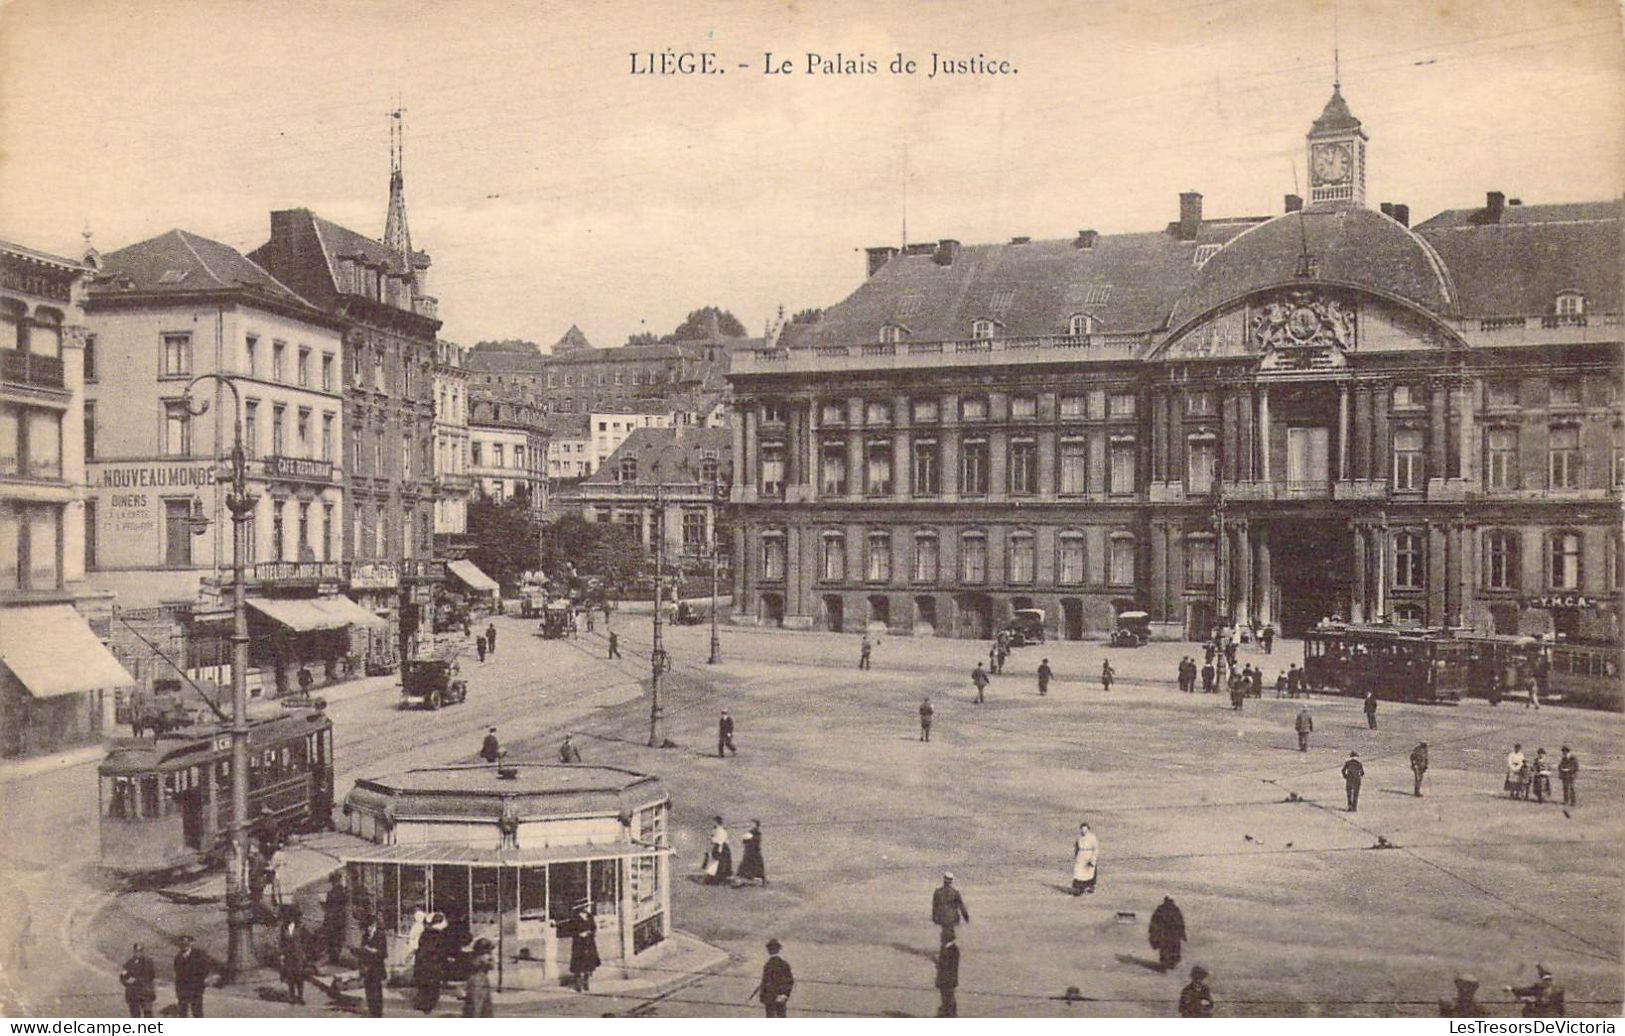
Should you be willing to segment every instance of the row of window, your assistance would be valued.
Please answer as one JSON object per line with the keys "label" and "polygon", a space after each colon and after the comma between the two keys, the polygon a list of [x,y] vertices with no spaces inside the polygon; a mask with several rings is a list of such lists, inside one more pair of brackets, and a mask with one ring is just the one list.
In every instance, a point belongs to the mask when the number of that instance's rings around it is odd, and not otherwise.
{"label": "row of window", "polygon": [[[354,501],[351,506],[351,532],[355,558],[359,560],[384,559],[391,557],[388,548],[388,527],[385,504],[381,502]],[[402,557],[431,556],[433,550],[432,517],[429,511],[413,511],[396,510],[401,519],[402,541]]]}
{"label": "row of window", "polygon": [[[250,514],[244,525],[245,563],[252,564],[262,560],[334,561],[342,556],[333,502],[323,502],[318,512],[310,501],[271,497],[266,505],[271,523],[269,546],[270,558],[259,558],[259,514]],[[192,497],[164,499],[164,564],[188,568],[194,564],[193,542],[198,528],[196,501]],[[96,510],[94,501],[87,501],[86,522],[86,567],[96,567]],[[319,519],[319,526],[313,524],[313,517]],[[290,531],[295,535],[291,542],[288,537]]]}
{"label": "row of window", "polygon": [[45,480],[58,480],[62,478],[62,459],[63,453],[61,413],[57,411],[11,404],[0,404],[0,476]]}
{"label": "row of window", "polygon": [[36,307],[31,317],[27,304],[10,298],[0,300],[0,347],[51,357],[60,357],[63,315],[60,311],[44,306]]}
{"label": "row of window", "polygon": [[[1068,316],[1065,333],[1072,336],[1095,334],[1099,329],[1099,320],[1093,314],[1078,312]],[[996,319],[984,317],[971,321],[970,335],[973,340],[988,340],[999,336],[1003,324]],[[880,329],[880,341],[885,344],[895,344],[909,337],[911,332],[906,326],[889,322]]]}
{"label": "row of window", "polygon": [[[1078,495],[1090,492],[1132,493],[1136,489],[1137,451],[1133,436],[1112,436],[1110,442],[1064,439],[1058,445],[1056,463],[1059,495]],[[991,458],[989,440],[968,435],[958,441],[958,493],[969,496],[987,495],[991,487]],[[1033,495],[1039,491],[1039,455],[1036,439],[1016,437],[1007,444],[1005,481],[1000,490],[1015,495]],[[942,449],[936,438],[914,438],[910,444],[909,493],[920,497],[941,494]],[[861,490],[864,495],[884,496],[894,493],[894,444],[889,440],[874,440],[861,444]],[[822,496],[845,496],[854,490],[848,467],[849,447],[845,442],[826,442],[820,447],[818,485]],[[762,448],[762,490],[769,497],[782,491],[784,457],[782,448],[774,444]],[[1214,445],[1210,439],[1193,443],[1193,457],[1206,457],[1210,479]]]}
{"label": "row of window", "polygon": [[[1522,536],[1518,532],[1505,530],[1486,530],[1482,536],[1482,586],[1494,590],[1518,590],[1524,587]],[[1570,530],[1557,530],[1544,535],[1544,585],[1551,590],[1579,590],[1583,587],[1584,543],[1580,533]],[[1625,563],[1618,534],[1614,533],[1607,542],[1607,552],[1612,556],[1605,561],[1607,589],[1612,592],[1625,583],[1621,568]]]}
{"label": "row of window", "polygon": [[[985,532],[972,530],[959,534],[958,579],[962,584],[982,584],[988,581],[988,538]],[[1036,537],[1031,531],[1015,531],[1007,538],[1005,574],[1006,583],[1032,583],[1036,578]],[[872,530],[865,536],[862,580],[887,584],[893,579],[893,533],[888,530]],[[1056,582],[1066,585],[1080,585],[1086,582],[1084,533],[1073,531],[1059,534],[1056,549]],[[1106,578],[1111,585],[1131,585],[1135,579],[1136,538],[1130,533],[1113,533],[1108,540]],[[915,583],[936,583],[940,577],[939,535],[933,530],[915,531],[910,578]],[[846,533],[831,529],[820,534],[819,579],[825,582],[842,582],[848,578]],[[778,530],[768,530],[762,534],[761,579],[768,582],[784,580],[786,560],[784,534]]]}
{"label": "row of window", "polygon": [[[504,443],[492,443],[488,452],[483,448],[485,444],[474,442],[470,444],[472,465],[478,467],[511,468],[519,470],[527,470],[527,460],[532,458],[524,445],[513,444],[510,449]],[[488,456],[490,461],[489,465],[484,464],[484,459]],[[507,462],[511,456],[511,465]],[[544,458],[536,457],[538,461]]]}
{"label": "row of window", "polygon": [[[702,484],[716,484],[721,476],[720,461],[717,450],[712,449],[704,449],[698,464],[698,482]],[[636,457],[628,456],[620,458],[616,472],[617,481],[623,483],[632,483],[638,481],[639,463]],[[779,462],[782,467],[782,454]]]}
{"label": "row of window", "polygon": [[[1100,420],[1134,418],[1137,396],[1131,392],[1112,392],[1105,389],[1092,389],[1084,392],[1061,395],[1057,403],[1060,417]],[[936,398],[913,398],[908,403],[912,423],[935,423],[955,416],[954,407]],[[957,398],[957,419],[966,422],[987,421],[990,415],[989,397],[985,395],[965,395]],[[860,403],[864,424],[870,426],[890,425],[894,416],[893,402],[888,400],[869,400]],[[848,424],[849,404],[845,399],[822,401],[818,410],[820,425],[837,426]],[[1015,395],[1008,398],[1008,417],[1013,420],[1032,420],[1038,418],[1038,397],[1034,395]],[[788,422],[789,404],[781,401],[769,401],[762,404],[760,412],[762,422],[768,426]],[[1197,394],[1211,408],[1211,395]],[[1212,409],[1192,409],[1192,413],[1210,413]]]}
{"label": "row of window", "polygon": [[[262,371],[263,357],[258,335],[246,334],[242,372],[254,378],[269,376],[270,380],[282,383],[288,382],[287,360],[288,343],[280,339],[272,340],[268,371]],[[190,333],[164,334],[164,375],[189,375],[192,371],[192,346]],[[312,387],[312,348],[299,344],[294,361],[293,383],[301,387]],[[323,351],[320,357],[320,389],[326,392],[335,392],[335,353]]]}
{"label": "row of window", "polygon": [[63,584],[62,561],[62,506],[58,504],[35,504],[20,502],[0,503],[0,590],[59,590]]}

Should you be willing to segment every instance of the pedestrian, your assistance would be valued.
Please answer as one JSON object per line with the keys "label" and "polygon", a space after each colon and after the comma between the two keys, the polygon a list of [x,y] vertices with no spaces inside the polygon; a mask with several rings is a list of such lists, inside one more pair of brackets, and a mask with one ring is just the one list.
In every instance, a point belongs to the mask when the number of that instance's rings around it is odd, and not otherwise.
{"label": "pedestrian", "polygon": [[1053,676],[1053,672],[1048,659],[1044,658],[1037,670],[1038,693],[1041,697],[1047,695],[1050,682]]}
{"label": "pedestrian", "polygon": [[1537,803],[1543,803],[1551,794],[1550,779],[1551,765],[1543,747],[1538,749],[1532,764],[1532,789]]}
{"label": "pedestrian", "polygon": [[1506,991],[1512,993],[1523,1005],[1523,1017],[1563,1017],[1565,1010],[1565,992],[1562,987],[1556,984],[1553,973],[1542,964],[1536,964],[1538,979],[1536,984],[1520,987],[1505,987]]}
{"label": "pedestrian", "polygon": [[999,648],[996,639],[990,646],[988,656],[988,671],[993,674],[999,673]]}
{"label": "pedestrian", "polygon": [[478,661],[482,663],[485,661],[487,653],[487,645],[485,637],[482,633],[481,635],[477,637],[475,642]]}
{"label": "pedestrian", "polygon": [[861,670],[866,670],[871,668],[872,641],[867,631],[863,636],[860,649],[860,657],[858,667]]}
{"label": "pedestrian", "polygon": [[1263,679],[1262,674],[1262,669],[1258,667],[1254,667],[1251,674],[1250,691],[1251,695],[1262,700]]}
{"label": "pedestrian", "polygon": [[462,1018],[488,1018],[495,1017],[490,974],[494,966],[493,954],[494,944],[490,939],[481,937],[475,940],[471,948],[468,973],[465,983]]}
{"label": "pedestrian", "polygon": [[581,754],[573,742],[573,735],[567,734],[559,749],[559,761],[564,764],[576,764],[581,762]]}
{"label": "pedestrian", "polygon": [[985,699],[985,689],[989,682],[988,674],[982,667],[979,660],[973,670],[971,677],[976,690],[975,703],[983,703]]}
{"label": "pedestrian", "polygon": [[416,908],[413,914],[413,920],[406,935],[405,960],[415,960],[421,938],[427,928],[429,916],[422,908]]}
{"label": "pedestrian", "polygon": [[590,992],[591,976],[601,963],[597,942],[597,924],[589,901],[581,900],[575,906],[575,912],[571,927],[572,941],[571,945],[570,968],[573,988],[580,993]]}
{"label": "pedestrian", "polygon": [[732,856],[728,833],[723,825],[722,816],[713,817],[714,824],[705,865],[707,884],[720,884],[728,882],[733,876]]}
{"label": "pedestrian", "polygon": [[131,955],[122,966],[119,977],[124,993],[130,1017],[153,1017],[153,1005],[156,1000],[154,964],[140,942],[133,944]]}
{"label": "pedestrian", "polygon": [[1526,709],[1532,706],[1536,710],[1540,709],[1539,688],[1539,684],[1535,676],[1532,675],[1526,678],[1526,688],[1527,694],[1526,703]]}
{"label": "pedestrian", "polygon": [[488,654],[495,656],[497,633],[493,623],[487,626],[485,637]]}
{"label": "pedestrian", "polygon": [[1357,752],[1352,752],[1341,768],[1342,775],[1345,781],[1347,808],[1349,812],[1356,812],[1357,808],[1361,784],[1364,774],[1364,768],[1358,758]]}
{"label": "pedestrian", "polygon": [[383,988],[386,976],[386,964],[388,956],[387,938],[378,923],[376,915],[370,913],[363,919],[361,937],[355,952],[365,997],[368,1017],[383,1018]]}
{"label": "pedestrian", "polygon": [[174,982],[180,1017],[204,1018],[204,994],[207,977],[213,966],[206,954],[195,948],[193,938],[189,935],[182,935],[179,940],[180,948],[173,961]]}
{"label": "pedestrian", "polygon": [[1187,937],[1185,923],[1182,913],[1171,897],[1165,896],[1163,901],[1154,911],[1150,918],[1148,938],[1151,946],[1158,951],[1160,967],[1166,971],[1179,964],[1182,953],[1182,943]]}
{"label": "pedestrian", "polygon": [[1075,896],[1095,893],[1099,847],[1098,837],[1090,830],[1088,823],[1080,823],[1078,834],[1074,844],[1074,860],[1072,882],[1072,889]]}
{"label": "pedestrian", "polygon": [[1520,743],[1515,743],[1512,750],[1506,758],[1506,775],[1503,789],[1510,793],[1516,793],[1521,785],[1522,774],[1525,764],[1525,758],[1522,752]]}
{"label": "pedestrian", "polygon": [[718,730],[718,741],[717,754],[719,758],[723,758],[725,749],[736,756],[737,750],[734,740],[735,724],[733,719],[725,708],[720,714]]}
{"label": "pedestrian", "polygon": [[282,922],[278,930],[279,974],[286,988],[290,1003],[301,1005],[305,1003],[303,992],[305,978],[309,968],[307,945],[307,935],[298,908],[289,906],[284,909]]}
{"label": "pedestrian", "polygon": [[586,628],[586,632],[590,634],[594,632],[594,618],[592,609],[583,609]]}
{"label": "pedestrian", "polygon": [[612,630],[608,635],[608,658],[619,659],[622,657],[619,650],[618,634]]}
{"label": "pedestrian", "polygon": [[1306,693],[1306,688],[1303,682],[1303,674],[1297,663],[1291,663],[1287,672],[1288,697],[1293,698],[1298,697],[1300,693]]}
{"label": "pedestrian", "polygon": [[923,700],[919,708],[920,728],[919,741],[929,743],[934,712],[930,699],[927,695]]}
{"label": "pedestrian", "polygon": [[782,946],[775,937],[766,942],[766,949],[769,956],[764,965],[761,978],[756,991],[767,1018],[787,1018],[787,1003],[793,989],[794,979],[791,967],[780,955]]}
{"label": "pedestrian", "polygon": [[311,692],[313,685],[313,675],[307,665],[301,665],[299,670],[297,679],[300,691],[302,697],[308,698]]}
{"label": "pedestrian", "polygon": [[1307,752],[1309,736],[1313,730],[1313,723],[1312,718],[1306,706],[1302,706],[1294,721],[1294,728],[1297,734],[1298,748],[1299,752]]}
{"label": "pedestrian", "polygon": [[1441,1017],[1481,1018],[1485,1016],[1484,1008],[1476,1001],[1476,994],[1479,984],[1476,978],[1467,974],[1462,974],[1453,979],[1456,992],[1454,1001],[1439,1001],[1439,1013]]}
{"label": "pedestrian", "polygon": [[338,965],[345,947],[349,921],[350,899],[342,872],[336,871],[330,877],[330,884],[322,904],[323,912],[322,929],[329,965]]}
{"label": "pedestrian", "polygon": [[1216,670],[1211,658],[1211,649],[1209,652],[1210,658],[1203,666],[1201,670],[1201,679],[1204,694],[1214,693],[1215,688]]}
{"label": "pedestrian", "polygon": [[1109,660],[1103,660],[1101,674],[1100,678],[1103,692],[1109,692],[1115,675],[1115,671],[1111,665]]}
{"label": "pedestrian", "polygon": [[1207,980],[1209,976],[1205,968],[1198,965],[1192,968],[1190,975],[1190,981],[1181,991],[1178,1006],[1179,1016],[1189,1018],[1212,1018],[1214,1004]]}
{"label": "pedestrian", "polygon": [[760,820],[752,819],[751,828],[743,837],[743,855],[736,875],[741,882],[754,882],[764,886],[767,882],[765,875],[765,863],[762,851],[762,833]]}
{"label": "pedestrian", "polygon": [[1413,795],[1421,798],[1421,790],[1424,777],[1429,765],[1428,745],[1426,741],[1420,741],[1410,754],[1409,759],[1413,775]]}
{"label": "pedestrian", "polygon": [[1231,636],[1227,633],[1224,649],[1224,654],[1228,668],[1234,670],[1236,666],[1236,660],[1237,644]]}
{"label": "pedestrian", "polygon": [[1276,635],[1273,625],[1266,624],[1261,635],[1261,640],[1264,652],[1267,655],[1272,654],[1273,643]]}
{"label": "pedestrian", "polygon": [[436,911],[430,915],[428,922],[419,940],[414,962],[413,977],[415,988],[414,1007],[425,1015],[432,1013],[440,998],[444,963],[449,951],[447,943],[447,922],[443,913]]}
{"label": "pedestrian", "polygon": [[1561,748],[1561,756],[1557,766],[1557,770],[1562,789],[1563,801],[1564,806],[1577,806],[1577,798],[1575,792],[1575,782],[1579,766],[1577,758],[1566,745]]}
{"label": "pedestrian", "polygon": [[1289,696],[1289,683],[1287,675],[1285,671],[1279,671],[1275,683],[1275,697],[1278,699]]}
{"label": "pedestrian", "polygon": [[479,755],[485,762],[493,764],[497,762],[501,756],[501,750],[495,727],[488,727],[488,731],[483,740]]}
{"label": "pedestrian", "polygon": [[465,613],[462,620],[462,627],[465,638],[472,635],[470,619],[466,613]]}
{"label": "pedestrian", "polygon": [[944,872],[942,885],[933,891],[932,904],[932,921],[940,926],[941,934],[941,941],[945,943],[954,939],[957,926],[961,921],[969,924],[970,918],[962,896],[954,884],[954,875],[950,872]]}
{"label": "pedestrian", "polygon": [[1245,685],[1240,674],[1231,671],[1228,681],[1228,688],[1232,709],[1238,711],[1243,708],[1245,691]]}
{"label": "pedestrian", "polygon": [[1208,643],[1204,645],[1204,665],[1213,665],[1216,652],[1214,643],[1211,639]]}
{"label": "pedestrian", "polygon": [[1374,691],[1368,691],[1364,699],[1363,709],[1369,729],[1377,729],[1377,715],[1378,701]]}
{"label": "pedestrian", "polygon": [[937,1017],[957,1018],[956,992],[958,984],[960,953],[956,940],[951,935],[942,944],[937,955],[935,985],[940,994],[940,999]]}

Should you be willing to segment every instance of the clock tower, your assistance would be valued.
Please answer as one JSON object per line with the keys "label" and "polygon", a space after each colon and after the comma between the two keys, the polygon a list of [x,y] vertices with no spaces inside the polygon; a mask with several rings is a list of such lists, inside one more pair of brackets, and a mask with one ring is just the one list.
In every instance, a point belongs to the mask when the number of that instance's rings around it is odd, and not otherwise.
{"label": "clock tower", "polygon": [[1307,136],[1310,204],[1345,203],[1361,206],[1365,204],[1365,154],[1367,138],[1358,119],[1352,115],[1340,92],[1340,84],[1334,83],[1333,94]]}

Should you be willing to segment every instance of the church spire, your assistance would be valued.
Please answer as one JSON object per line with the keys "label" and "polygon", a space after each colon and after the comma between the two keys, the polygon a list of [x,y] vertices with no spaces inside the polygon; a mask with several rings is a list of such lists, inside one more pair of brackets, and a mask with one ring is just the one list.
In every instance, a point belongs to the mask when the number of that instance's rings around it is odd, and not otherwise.
{"label": "church spire", "polygon": [[391,170],[389,199],[383,243],[400,257],[404,272],[413,272],[413,254],[404,198],[403,156],[404,142],[404,120],[405,108],[398,107],[390,112],[390,148]]}

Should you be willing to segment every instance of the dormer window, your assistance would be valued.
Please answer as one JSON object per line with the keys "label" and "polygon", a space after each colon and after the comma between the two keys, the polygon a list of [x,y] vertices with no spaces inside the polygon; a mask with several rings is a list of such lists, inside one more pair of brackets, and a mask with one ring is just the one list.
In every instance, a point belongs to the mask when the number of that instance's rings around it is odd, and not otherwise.
{"label": "dormer window", "polygon": [[881,327],[880,340],[882,344],[895,344],[902,340],[908,333],[907,329],[898,325],[890,324]]}
{"label": "dormer window", "polygon": [[1096,333],[1096,318],[1090,314],[1082,313],[1075,313],[1070,317],[1068,331],[1071,336],[1081,336]]}
{"label": "dormer window", "polygon": [[1579,316],[1585,314],[1585,297],[1582,293],[1574,291],[1562,291],[1555,298],[1555,314],[1565,316]]}
{"label": "dormer window", "polygon": [[1199,269],[1223,247],[1219,244],[1204,244],[1198,246],[1193,253],[1193,265]]}
{"label": "dormer window", "polygon": [[626,457],[619,462],[618,481],[622,483],[633,483],[637,481],[638,464],[636,458]]}
{"label": "dormer window", "polygon": [[976,340],[988,340],[994,338],[996,325],[992,319],[982,318],[974,321],[972,325],[972,338]]}

